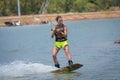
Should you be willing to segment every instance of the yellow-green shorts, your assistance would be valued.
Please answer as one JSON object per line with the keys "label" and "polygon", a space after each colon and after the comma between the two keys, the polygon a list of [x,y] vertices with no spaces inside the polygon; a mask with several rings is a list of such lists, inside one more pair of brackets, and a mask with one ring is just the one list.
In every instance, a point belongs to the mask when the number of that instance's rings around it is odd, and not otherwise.
{"label": "yellow-green shorts", "polygon": [[67,44],[68,46],[68,41],[67,40],[65,41],[59,42],[55,42],[54,45],[55,46],[59,48],[59,49],[64,48]]}

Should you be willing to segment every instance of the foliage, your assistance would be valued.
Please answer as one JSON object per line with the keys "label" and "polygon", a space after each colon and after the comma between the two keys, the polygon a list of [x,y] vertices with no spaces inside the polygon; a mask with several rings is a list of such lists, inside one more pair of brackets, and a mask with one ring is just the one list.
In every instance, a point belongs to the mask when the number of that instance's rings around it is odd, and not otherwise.
{"label": "foliage", "polygon": [[[50,0],[50,2],[47,9],[46,13],[60,13],[75,12],[92,12],[96,11],[107,10],[114,7],[119,7],[120,9],[120,0]],[[46,0],[20,0],[21,10],[21,14],[23,15],[34,14],[38,14],[43,2]],[[12,16],[17,15],[17,0],[0,0],[0,16]]]}

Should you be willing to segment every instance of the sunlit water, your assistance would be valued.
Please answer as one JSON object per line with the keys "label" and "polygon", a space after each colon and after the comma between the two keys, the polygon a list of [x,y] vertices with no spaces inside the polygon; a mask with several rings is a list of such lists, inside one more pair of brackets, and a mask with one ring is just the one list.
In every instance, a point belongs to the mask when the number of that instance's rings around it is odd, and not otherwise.
{"label": "sunlit water", "polygon": [[[67,25],[68,29],[68,35],[70,50],[72,57],[74,63],[80,63],[84,65],[82,68],[71,73],[63,74],[55,74],[49,72],[55,69],[54,65],[51,54],[53,46],[54,40],[55,39],[51,39],[51,26],[48,24],[42,25],[38,25],[11,27],[1,27],[0,30],[0,80],[120,80],[120,45],[118,44],[114,44],[115,40],[120,40],[120,20],[119,18],[117,19],[111,19],[91,20],[71,21],[65,21],[64,23]],[[58,54],[58,59],[61,66],[62,67],[68,65],[66,57],[63,50],[61,50]]]}

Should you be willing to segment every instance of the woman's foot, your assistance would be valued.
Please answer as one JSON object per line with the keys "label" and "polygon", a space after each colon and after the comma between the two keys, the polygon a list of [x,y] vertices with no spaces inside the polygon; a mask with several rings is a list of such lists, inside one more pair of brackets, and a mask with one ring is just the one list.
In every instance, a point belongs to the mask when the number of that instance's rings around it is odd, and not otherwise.
{"label": "woman's foot", "polygon": [[69,59],[68,64],[70,67],[73,63],[73,61],[71,60],[70,61]]}
{"label": "woman's foot", "polygon": [[59,64],[55,64],[55,67],[60,68],[60,65]]}

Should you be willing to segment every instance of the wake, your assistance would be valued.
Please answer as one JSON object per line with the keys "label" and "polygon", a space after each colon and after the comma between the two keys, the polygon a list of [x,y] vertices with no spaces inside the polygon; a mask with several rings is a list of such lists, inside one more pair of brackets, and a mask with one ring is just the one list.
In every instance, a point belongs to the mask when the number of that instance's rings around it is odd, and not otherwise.
{"label": "wake", "polygon": [[0,77],[4,77],[9,76],[14,77],[23,76],[31,74],[38,74],[47,73],[53,70],[56,70],[56,68],[51,66],[46,65],[39,63],[26,63],[22,61],[15,61],[11,63],[6,65],[0,65]]}

